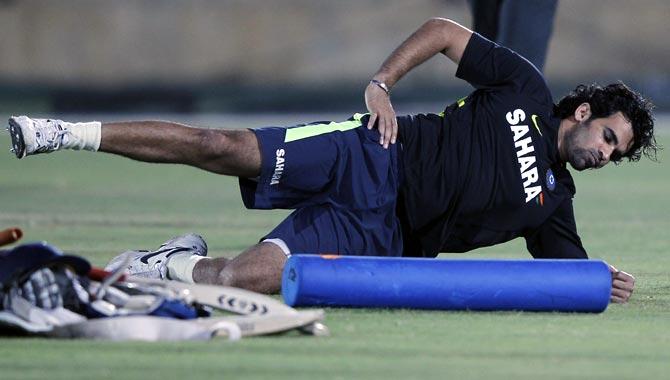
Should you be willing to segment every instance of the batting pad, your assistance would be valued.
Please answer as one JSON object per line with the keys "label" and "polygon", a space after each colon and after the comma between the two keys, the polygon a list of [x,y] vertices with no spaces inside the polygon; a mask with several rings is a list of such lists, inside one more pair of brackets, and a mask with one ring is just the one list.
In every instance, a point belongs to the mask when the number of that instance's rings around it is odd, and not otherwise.
{"label": "batting pad", "polygon": [[287,304],[293,306],[326,306],[380,308],[416,308],[420,309],[493,311],[506,310],[533,311],[586,312],[598,313],[604,311],[609,303],[611,288],[611,275],[605,262],[598,260],[450,260],[403,258],[301,255],[292,255],[284,267],[282,283],[282,296]]}

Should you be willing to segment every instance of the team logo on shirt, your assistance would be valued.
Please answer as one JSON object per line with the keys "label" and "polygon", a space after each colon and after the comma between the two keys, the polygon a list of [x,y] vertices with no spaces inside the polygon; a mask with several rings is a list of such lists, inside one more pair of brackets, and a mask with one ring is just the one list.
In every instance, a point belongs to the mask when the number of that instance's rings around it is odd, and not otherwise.
{"label": "team logo on shirt", "polygon": [[285,153],[285,149],[276,149],[276,160],[275,169],[271,179],[270,185],[275,185],[279,184],[279,182],[283,173],[284,169],[285,157],[284,159]]}
{"label": "team logo on shirt", "polygon": [[519,124],[527,119],[524,111],[520,109],[516,109],[506,114],[506,120],[509,124],[513,135],[517,158],[519,166],[525,194],[525,202],[527,203],[537,197],[541,193],[542,189],[539,183],[539,179],[536,156],[528,124]]}
{"label": "team logo on shirt", "polygon": [[548,169],[546,173],[546,185],[548,190],[552,191],[555,189],[556,185],[556,180],[554,175],[551,169]]}

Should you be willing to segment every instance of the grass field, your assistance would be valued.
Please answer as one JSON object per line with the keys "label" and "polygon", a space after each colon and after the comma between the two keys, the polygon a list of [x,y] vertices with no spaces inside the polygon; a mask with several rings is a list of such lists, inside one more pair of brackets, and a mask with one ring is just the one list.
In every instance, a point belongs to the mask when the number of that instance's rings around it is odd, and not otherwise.
{"label": "grass field", "polygon": [[[440,378],[469,379],[663,379],[670,369],[670,216],[670,165],[666,159],[660,164],[646,161],[575,175],[578,190],[575,203],[578,226],[584,243],[593,258],[602,258],[637,277],[637,289],[629,305],[611,305],[604,313],[593,315],[505,312],[494,313],[327,309],[327,323],[333,335],[325,339],[292,334],[243,340],[235,343],[224,341],[159,344],[0,338],[0,379],[76,379],[109,378],[187,379],[206,378],[337,379],[364,378],[405,379]],[[235,180],[180,166],[149,165],[103,154],[63,152],[17,160],[8,152],[9,138],[5,133],[0,136],[0,227],[21,226],[26,231],[25,241],[45,240],[67,251],[84,255],[100,266],[114,255],[129,248],[153,248],[171,236],[191,231],[204,235],[213,255],[232,255],[256,241],[287,213],[243,210]],[[455,257],[482,258],[528,258],[522,241]],[[670,146],[670,120],[661,121],[660,143]]]}

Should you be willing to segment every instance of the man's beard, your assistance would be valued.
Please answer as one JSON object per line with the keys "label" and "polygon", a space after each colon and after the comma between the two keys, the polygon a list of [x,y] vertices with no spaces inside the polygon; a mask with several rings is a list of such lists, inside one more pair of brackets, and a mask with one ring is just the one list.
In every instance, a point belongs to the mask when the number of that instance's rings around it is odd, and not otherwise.
{"label": "man's beard", "polygon": [[580,122],[575,128],[570,131],[566,137],[568,161],[573,168],[580,171],[590,168],[594,168],[598,166],[599,160],[596,152],[581,147],[581,140],[586,139],[588,133],[588,129],[590,125],[590,121],[585,122]]}

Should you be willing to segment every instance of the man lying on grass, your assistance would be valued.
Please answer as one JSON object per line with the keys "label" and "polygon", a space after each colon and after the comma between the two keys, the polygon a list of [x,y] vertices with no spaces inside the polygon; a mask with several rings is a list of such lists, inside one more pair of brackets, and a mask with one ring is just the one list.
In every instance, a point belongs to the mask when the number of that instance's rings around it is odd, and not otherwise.
{"label": "man lying on grass", "polygon": [[[450,20],[435,18],[426,22],[391,54],[367,86],[365,99],[369,114],[357,114],[345,122],[319,122],[286,128],[272,127],[244,130],[205,129],[158,121],[111,123],[70,123],[58,120],[12,117],[8,122],[16,157],[69,148],[106,152],[148,162],[186,164],[218,174],[238,177],[244,205],[254,209],[295,209],[280,225],[235,258],[206,258],[206,245],[198,235],[187,235],[170,240],[155,251],[134,251],[128,270],[135,275],[228,285],[269,293],[279,291],[283,265],[290,253],[333,253],[347,255],[434,257],[440,252],[462,252],[523,237],[533,258],[588,258],[576,229],[572,201],[576,189],[566,164],[577,170],[601,168],[610,162],[637,161],[644,154],[655,160],[656,144],[653,132],[652,104],[620,82],[606,86],[582,85],[555,104],[543,76],[532,64],[514,52],[492,42]],[[470,83],[477,89],[440,112],[396,117],[389,97],[390,89],[409,71],[438,53],[458,64],[457,77]],[[634,290],[634,277],[612,267],[612,302],[626,302]],[[120,255],[107,268],[116,270],[124,260]]]}

